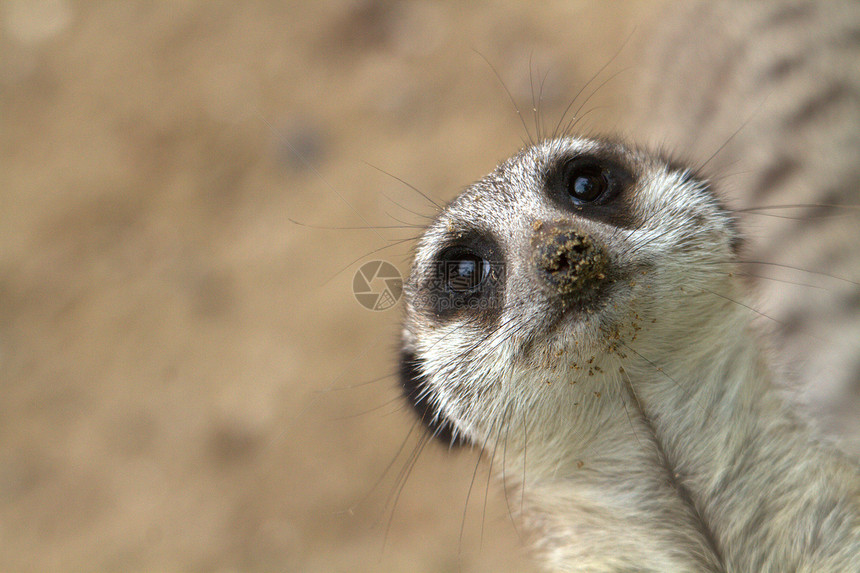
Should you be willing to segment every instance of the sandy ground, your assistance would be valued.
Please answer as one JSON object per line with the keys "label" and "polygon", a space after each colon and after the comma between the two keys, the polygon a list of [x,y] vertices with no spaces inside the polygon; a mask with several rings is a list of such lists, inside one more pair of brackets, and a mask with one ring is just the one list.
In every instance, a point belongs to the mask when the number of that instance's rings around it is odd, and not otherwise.
{"label": "sandy ground", "polygon": [[[541,110],[550,128],[577,90],[620,50],[627,37],[644,29],[656,3],[547,2],[538,9],[506,2],[438,3],[368,1],[284,2],[75,2],[68,0],[0,1],[0,562],[0,570],[329,571],[531,571],[502,498],[473,451],[453,455],[432,444],[411,464],[417,440],[392,378],[399,309],[372,313],[356,303],[350,287],[358,262],[382,257],[406,271],[413,229],[387,229],[401,221],[419,225],[433,208],[397,178],[440,200],[447,199],[520,146],[526,133],[492,67],[496,69],[533,128],[532,90],[542,91]],[[591,86],[619,72],[585,104],[583,128],[598,129],[623,127],[626,66],[635,58],[627,49]]]}

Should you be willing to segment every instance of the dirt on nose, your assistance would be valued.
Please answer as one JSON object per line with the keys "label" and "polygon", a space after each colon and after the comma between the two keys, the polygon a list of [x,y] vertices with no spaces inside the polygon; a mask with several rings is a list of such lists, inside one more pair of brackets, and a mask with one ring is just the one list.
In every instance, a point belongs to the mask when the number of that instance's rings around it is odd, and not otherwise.
{"label": "dirt on nose", "polygon": [[581,305],[594,301],[602,284],[606,279],[609,263],[609,259],[599,244],[588,235],[578,230],[567,227],[540,228],[533,239],[534,254],[533,261],[544,281],[553,288],[563,300],[565,305]]}

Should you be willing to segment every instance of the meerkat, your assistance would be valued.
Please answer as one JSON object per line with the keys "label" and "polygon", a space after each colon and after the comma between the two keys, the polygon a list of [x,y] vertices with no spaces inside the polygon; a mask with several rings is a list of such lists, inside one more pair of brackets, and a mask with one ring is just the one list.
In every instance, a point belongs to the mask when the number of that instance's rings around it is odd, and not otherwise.
{"label": "meerkat", "polygon": [[[404,393],[430,431],[446,443],[468,442],[483,449],[511,499],[547,566],[558,571],[847,571],[860,569],[860,474],[856,462],[820,439],[783,399],[771,346],[759,325],[742,252],[766,253],[775,246],[758,237],[745,238],[737,214],[726,206],[711,182],[684,163],[615,140],[564,137],[539,143],[509,159],[446,207],[421,237],[406,287],[400,375]],[[777,104],[751,117],[756,129],[731,136],[726,121],[702,93],[688,106],[661,81],[649,88],[663,109],[647,108],[645,122],[687,131],[686,139],[673,136],[687,149],[723,137],[727,148],[711,165],[718,175],[745,153],[753,157],[752,181],[741,177],[735,185],[750,184],[755,198],[822,194],[821,203],[851,203],[857,192],[856,162],[850,158],[857,111],[850,98],[853,73],[842,71],[820,88],[827,97],[819,97],[815,83],[794,100],[773,96]],[[760,44],[773,44],[792,26],[814,25],[823,31],[801,36],[822,51],[851,45],[850,18],[809,3],[793,2],[751,9],[726,2],[682,8],[668,25],[684,31],[653,49],[666,61],[674,62],[677,45],[693,55],[698,35],[677,20],[694,12],[714,33],[719,22]],[[772,63],[753,54],[736,83],[750,87],[763,74],[775,83],[790,81],[790,69],[812,73],[822,58],[807,45],[802,54],[778,49]],[[834,134],[841,143],[827,154],[803,148],[796,139],[815,142],[809,130]],[[834,354],[834,346],[806,334],[812,365]],[[740,64],[732,43],[710,59],[709,70]],[[789,219],[770,221],[776,239],[800,227]],[[737,89],[723,100],[760,105]],[[794,264],[811,269],[825,257],[814,253]],[[769,311],[783,321],[792,308],[784,301]],[[850,248],[850,233],[828,244]],[[847,280],[840,287],[849,299],[857,284]],[[722,88],[703,84],[690,94]],[[832,312],[814,320],[837,323]],[[849,331],[841,346],[856,346]],[[702,117],[721,127],[703,129]]]}
{"label": "meerkat", "polygon": [[618,142],[567,137],[540,143],[515,155],[448,205],[419,239],[412,272],[405,286],[406,309],[400,379],[408,399],[431,432],[448,442],[463,441],[497,453],[492,461],[513,496],[523,496],[522,516],[551,569],[563,571],[846,571],[860,564],[860,470],[842,454],[819,440],[784,405],[772,382],[766,358],[753,330],[744,286],[736,276],[741,239],[735,220],[708,185],[685,167]]}
{"label": "meerkat", "polygon": [[[429,431],[447,444],[468,443],[483,449],[509,498],[548,568],[557,571],[860,571],[860,469],[856,461],[819,437],[783,398],[770,344],[760,326],[742,254],[749,244],[736,211],[728,208],[710,180],[692,165],[615,139],[566,136],[539,142],[505,161],[442,210],[417,243],[412,270],[406,284],[400,372],[403,393]],[[731,106],[720,115],[702,92],[718,92],[724,85],[710,83],[687,91],[699,99],[676,114],[666,103],[684,101],[679,94],[664,96],[670,84],[662,75],[651,90],[664,109],[645,108],[651,124],[690,115],[682,145],[689,151],[697,139],[723,138],[729,159],[714,160],[717,173],[754,148],[771,154],[777,167],[761,164],[755,191],[793,196],[799,182],[843,182],[839,202],[857,196],[856,160],[849,157],[856,114],[850,95],[860,91],[836,77],[818,98],[815,89],[753,118],[753,135],[703,128],[702,117],[726,126]],[[814,22],[826,32],[799,35],[825,53],[858,45],[848,17],[805,1],[747,8],[741,3],[722,2],[685,7],[679,13],[697,13],[715,35],[720,22],[747,22],[735,34],[751,45],[783,38],[789,28]],[[749,71],[735,82],[749,87],[766,71],[776,83],[821,64],[807,47],[798,53],[781,49],[771,64],[749,56]],[[789,148],[813,120],[841,142],[825,160],[808,151],[789,158],[786,178],[779,175]],[[680,62],[678,46],[693,55],[702,34],[674,19],[675,39],[662,44],[662,59]],[[731,44],[710,61],[717,76],[756,51]],[[742,89],[723,98],[758,106]],[[856,283],[847,280],[841,288],[856,292]]]}

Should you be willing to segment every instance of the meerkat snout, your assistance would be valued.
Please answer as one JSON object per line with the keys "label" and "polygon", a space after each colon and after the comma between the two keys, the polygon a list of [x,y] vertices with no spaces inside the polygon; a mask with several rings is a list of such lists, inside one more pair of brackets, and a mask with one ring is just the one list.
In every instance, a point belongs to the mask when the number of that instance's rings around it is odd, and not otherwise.
{"label": "meerkat snout", "polygon": [[532,238],[533,260],[537,275],[559,299],[564,308],[586,306],[598,299],[602,284],[606,281],[609,259],[600,243],[590,235],[564,224],[549,226],[541,226]]}

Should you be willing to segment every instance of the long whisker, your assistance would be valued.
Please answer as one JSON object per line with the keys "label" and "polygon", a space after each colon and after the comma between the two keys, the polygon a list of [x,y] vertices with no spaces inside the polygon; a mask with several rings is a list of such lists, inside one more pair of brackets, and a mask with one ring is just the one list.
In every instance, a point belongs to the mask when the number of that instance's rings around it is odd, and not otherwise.
{"label": "long whisker", "polygon": [[535,145],[535,141],[532,137],[531,133],[521,112],[517,104],[515,99],[497,70],[487,58],[481,53],[476,50],[472,50],[481,57],[490,68],[502,86],[515,110],[516,113],[526,133],[528,140],[527,144]]}
{"label": "long whisker", "polygon": [[[359,210],[354,207],[316,168],[289,140],[284,139],[283,142],[308,171],[312,173],[351,210],[352,210],[367,227],[372,227]],[[260,118],[269,128],[274,134],[276,131],[274,127],[262,113],[258,109],[257,113]],[[379,239],[383,237],[377,232],[375,232]]]}
{"label": "long whisker", "polygon": [[827,203],[799,203],[795,204],[785,204],[771,205],[755,206],[731,210],[736,213],[751,213],[766,210],[796,209],[801,208],[830,208],[852,210],[860,210],[860,205],[839,204]]}
{"label": "long whisker", "polygon": [[608,66],[619,56],[632,37],[635,30],[634,28],[619,48],[584,84],[573,97],[561,115],[555,128],[552,133],[553,140],[560,134],[569,133],[568,128],[571,127],[569,123],[565,130],[559,131],[566,116],[574,104],[591,83],[605,71]]}
{"label": "long whisker", "polygon": [[500,441],[501,433],[502,429],[505,425],[509,405],[506,409],[505,413],[500,421],[498,431],[494,442],[487,473],[487,479],[485,491],[481,525],[480,540],[479,547],[482,548],[483,546],[484,524],[485,526],[487,504],[489,492],[490,482],[492,475],[492,470],[498,445]]}
{"label": "long whisker", "polygon": [[785,264],[767,261],[753,260],[741,260],[740,262],[747,264],[773,266],[792,270],[825,277],[857,286],[860,286],[860,282],[843,277],[827,273],[803,268]]}
{"label": "long whisker", "polygon": [[[522,542],[523,538],[522,535],[513,516],[508,493],[506,468],[507,466],[507,450],[508,438],[510,427],[510,423],[505,423],[505,437],[503,450],[502,469],[503,493],[508,514],[515,531]],[[509,404],[505,416],[505,420],[510,412],[511,404]]]}
{"label": "long whisker", "polygon": [[438,211],[443,209],[443,205],[436,201],[427,194],[423,192],[415,186],[409,183],[403,179],[368,162],[363,162],[368,166],[396,180],[415,192],[432,204]]}
{"label": "long whisker", "polygon": [[425,433],[420,436],[416,447],[410,455],[396,479],[395,484],[395,490],[389,518],[386,525],[385,533],[383,543],[383,553],[387,543],[397,504],[402,493],[405,487],[406,482],[424,448],[432,439],[432,435]]}
{"label": "long whisker", "polygon": [[667,373],[663,368],[647,358],[625,343],[621,341],[618,341],[624,348],[639,357],[651,366],[658,372],[669,380],[674,383],[676,387],[682,391],[687,397],[697,404],[702,411],[707,417],[709,420],[711,417],[711,413],[692,393],[679,382]]}
{"label": "long whisker", "polygon": [[396,240],[391,242],[387,245],[373,250],[358,257],[349,262],[349,263],[317,286],[322,287],[326,285],[336,278],[342,273],[356,263],[369,256],[383,251],[393,247],[401,245],[405,243],[416,241],[419,237],[408,237],[408,238]]}
{"label": "long whisker", "polygon": [[387,226],[383,225],[377,226],[344,226],[340,227],[316,225],[301,222],[291,218],[287,218],[287,220],[296,225],[308,228],[323,230],[368,230],[391,229],[416,228],[423,229],[423,226],[415,225],[395,225]]}

